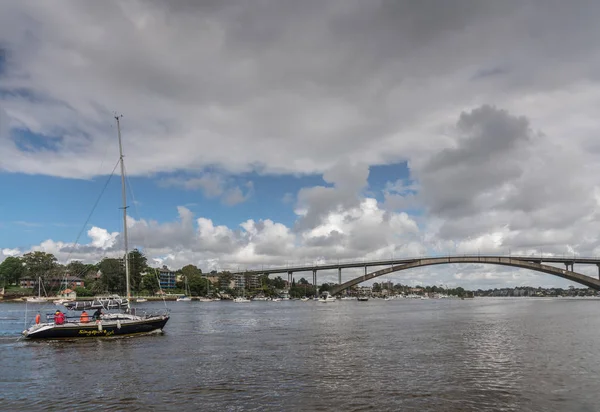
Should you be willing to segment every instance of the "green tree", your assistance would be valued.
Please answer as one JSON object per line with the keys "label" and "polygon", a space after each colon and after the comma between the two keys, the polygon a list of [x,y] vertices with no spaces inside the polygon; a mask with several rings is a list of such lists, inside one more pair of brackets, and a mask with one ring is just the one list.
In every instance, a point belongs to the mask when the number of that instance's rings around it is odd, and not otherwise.
{"label": "green tree", "polygon": [[180,269],[182,270],[181,271],[182,275],[188,277],[188,279],[193,276],[196,275],[200,275],[203,273],[202,272],[199,268],[194,265],[190,264],[187,265]]}
{"label": "green tree", "polygon": [[148,268],[147,263],[147,259],[145,255],[136,248],[128,253],[128,257],[130,274],[130,285],[133,290],[136,291],[140,290],[140,286],[142,279],[142,275]]}
{"label": "green tree", "polygon": [[95,295],[93,294],[95,293],[91,290],[84,287],[75,287],[74,290],[76,293],[78,297],[87,297]]}
{"label": "green tree", "polygon": [[188,285],[192,294],[198,296],[202,295],[206,295],[207,291],[207,286],[208,280],[200,274],[196,274],[188,276]]}
{"label": "green tree", "polygon": [[286,282],[279,276],[272,280],[271,285],[276,289],[284,289],[286,284]]}
{"label": "green tree", "polygon": [[159,281],[157,275],[156,270],[151,269],[150,271],[145,274],[142,278],[141,285],[141,289],[147,291],[153,295],[160,289]]}
{"label": "green tree", "polygon": [[101,285],[104,290],[111,293],[116,293],[123,294],[125,291],[125,274],[122,259],[105,258],[99,263],[99,268],[101,272]]}
{"label": "green tree", "polygon": [[88,265],[85,264],[80,261],[72,261],[66,265],[66,269],[68,274],[72,276],[80,277],[84,277],[86,274],[88,270]]}
{"label": "green tree", "polygon": [[25,254],[22,259],[26,272],[26,276],[34,278],[40,277],[47,282],[54,276],[56,276],[55,270],[58,266],[56,257],[52,254],[39,251],[35,251]]}
{"label": "green tree", "polygon": [[142,278],[140,286],[141,290],[146,291],[150,294],[153,295],[160,290],[160,286],[158,276],[154,269],[150,269]]}
{"label": "green tree", "polygon": [[303,276],[299,281],[298,283],[301,285],[308,285],[309,283]]}
{"label": "green tree", "polygon": [[21,278],[25,271],[22,260],[18,257],[7,257],[0,265],[0,281],[4,284],[18,284]]}

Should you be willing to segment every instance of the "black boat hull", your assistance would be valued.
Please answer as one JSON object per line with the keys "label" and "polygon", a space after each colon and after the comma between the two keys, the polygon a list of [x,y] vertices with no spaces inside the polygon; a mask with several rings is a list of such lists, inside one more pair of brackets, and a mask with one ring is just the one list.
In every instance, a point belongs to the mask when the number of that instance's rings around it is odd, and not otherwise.
{"label": "black boat hull", "polygon": [[104,337],[110,337],[148,333],[162,330],[170,318],[168,315],[164,315],[136,321],[124,322],[102,322],[100,325],[96,323],[91,323],[87,324],[77,323],[61,325],[50,325],[47,327],[41,327],[37,329],[29,329],[23,333],[26,339],[50,339]]}

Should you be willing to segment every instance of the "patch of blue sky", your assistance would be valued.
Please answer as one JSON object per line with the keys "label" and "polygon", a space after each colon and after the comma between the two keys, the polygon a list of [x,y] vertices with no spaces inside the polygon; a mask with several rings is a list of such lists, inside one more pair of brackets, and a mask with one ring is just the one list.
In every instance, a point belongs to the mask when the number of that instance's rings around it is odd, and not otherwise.
{"label": "patch of blue sky", "polygon": [[[157,194],[157,199],[147,206],[146,202],[142,197],[140,201],[145,215],[158,216],[164,213],[164,208],[170,204],[172,209],[175,214],[174,204],[187,207],[194,212],[196,217],[203,217],[211,219],[215,225],[226,225],[234,229],[241,223],[249,219],[260,220],[268,219],[290,226],[297,218],[294,212],[294,207],[298,191],[304,187],[309,187],[326,184],[320,175],[305,175],[301,176],[283,175],[263,175],[255,173],[246,173],[225,178],[226,184],[223,188],[224,192],[221,196],[208,196],[200,189],[185,190],[178,186],[167,186],[160,184],[161,180],[176,178],[184,181],[194,177],[185,173],[160,175],[155,178],[152,190],[148,188],[142,188],[141,192],[146,193],[151,191]],[[239,187],[245,195],[249,191],[248,182],[252,182],[251,194],[244,202],[229,206],[222,203],[228,189]],[[133,185],[149,183],[139,182],[131,184]]]}
{"label": "patch of blue sky", "polygon": [[372,192],[378,199],[378,200],[383,199],[383,191],[391,184],[393,184],[400,180],[409,184],[413,181],[410,180],[410,171],[406,162],[396,163],[396,164],[377,166],[371,166],[368,181],[369,186],[368,191]]}
{"label": "patch of blue sky", "polygon": [[[190,179],[193,175],[181,172],[174,174],[160,174],[150,177],[129,177],[128,214],[136,219],[154,220],[159,223],[172,222],[178,219],[177,206],[185,206],[193,212],[195,218],[204,217],[212,220],[214,225],[225,225],[233,229],[239,228],[239,224],[249,219],[260,220],[268,219],[292,227],[297,219],[294,209],[298,192],[303,188],[327,185],[320,174],[304,175],[268,175],[256,173],[248,173],[226,177],[222,196],[207,196],[201,189],[187,190],[180,187],[159,184],[166,178]],[[75,241],[106,181],[107,176],[100,176],[90,180],[66,179],[46,176],[4,173],[0,181],[0,191],[12,194],[4,198],[0,208],[1,218],[0,247],[27,247],[48,239],[70,242]],[[122,231],[121,213],[120,182],[117,169],[83,233],[80,243],[89,242],[85,233],[91,226],[98,226],[111,232]],[[379,201],[383,201],[383,191],[390,182],[410,178],[406,163],[393,165],[372,167],[369,178],[369,189]],[[223,203],[223,198],[228,190],[239,186],[243,193],[252,192],[244,202],[229,206]],[[35,135],[20,131],[20,137],[25,145],[52,149],[47,140]],[[421,214],[420,210],[406,211],[414,215]],[[252,190],[246,185],[252,181]]]}
{"label": "patch of blue sky", "polygon": [[48,136],[35,133],[25,129],[14,129],[10,132],[11,138],[15,143],[18,149],[25,152],[52,151],[57,151],[60,149],[60,145],[62,138],[54,136]]}
{"label": "patch of blue sky", "polygon": [[[73,242],[82,228],[96,201],[106,180],[106,177],[90,180],[61,179],[47,176],[3,173],[0,177],[0,191],[11,195],[4,196],[0,206],[2,229],[0,233],[0,247],[24,247],[37,244],[44,240],[49,239]],[[112,232],[120,229],[120,219],[118,178],[114,176],[99,203],[86,230],[93,225],[105,228]],[[89,242],[84,232],[83,243]]]}

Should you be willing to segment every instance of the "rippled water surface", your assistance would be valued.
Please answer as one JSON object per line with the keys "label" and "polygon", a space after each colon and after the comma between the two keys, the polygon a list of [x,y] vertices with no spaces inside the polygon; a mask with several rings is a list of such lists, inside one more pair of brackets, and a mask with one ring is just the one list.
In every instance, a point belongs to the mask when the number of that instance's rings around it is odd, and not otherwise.
{"label": "rippled water surface", "polygon": [[[0,410],[95,410],[110,409],[173,411],[193,410],[262,411],[299,410],[322,411],[400,410],[439,411],[599,411],[600,375],[600,299],[526,299],[404,300],[339,301],[331,304],[298,301],[237,304],[230,302],[170,302],[172,316],[163,335],[118,339],[42,342],[16,340],[24,326],[25,304],[0,303]],[[144,304],[144,308],[162,308],[162,303]]]}

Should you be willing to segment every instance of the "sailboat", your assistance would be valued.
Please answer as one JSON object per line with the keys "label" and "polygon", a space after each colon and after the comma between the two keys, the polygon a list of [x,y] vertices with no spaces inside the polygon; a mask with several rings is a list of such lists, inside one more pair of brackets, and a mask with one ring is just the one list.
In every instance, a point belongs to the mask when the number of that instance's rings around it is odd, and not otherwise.
{"label": "sailboat", "polygon": [[191,293],[189,287],[188,279],[186,275],[184,278],[185,290],[185,294],[180,296],[175,300],[179,302],[184,301],[191,301]]}
{"label": "sailboat", "polygon": [[40,276],[38,279],[38,295],[36,298],[35,296],[27,297],[26,300],[29,303],[46,303],[47,299],[46,298],[41,296],[41,293],[42,281]]}
{"label": "sailboat", "polygon": [[201,302],[212,302],[213,300],[210,296],[210,282],[207,276],[206,278],[206,282],[207,286],[206,297],[200,297],[199,300]]}
{"label": "sailboat", "polygon": [[[88,316],[68,316],[65,321],[56,322],[47,315],[46,322],[35,324],[22,332],[23,336],[28,339],[86,338],[95,337],[107,337],[156,332],[161,332],[170,318],[168,310],[159,314],[145,314],[141,316],[135,314],[135,310],[130,307],[131,296],[128,252],[126,212],[127,207],[126,196],[124,159],[121,140],[120,117],[115,115],[118,133],[121,174],[121,180],[123,211],[123,217],[124,257],[127,298],[111,297],[83,302],[74,302],[66,308],[73,311],[96,310],[97,316],[95,321],[90,321]],[[102,310],[116,310],[119,312],[110,312],[102,314]]]}

